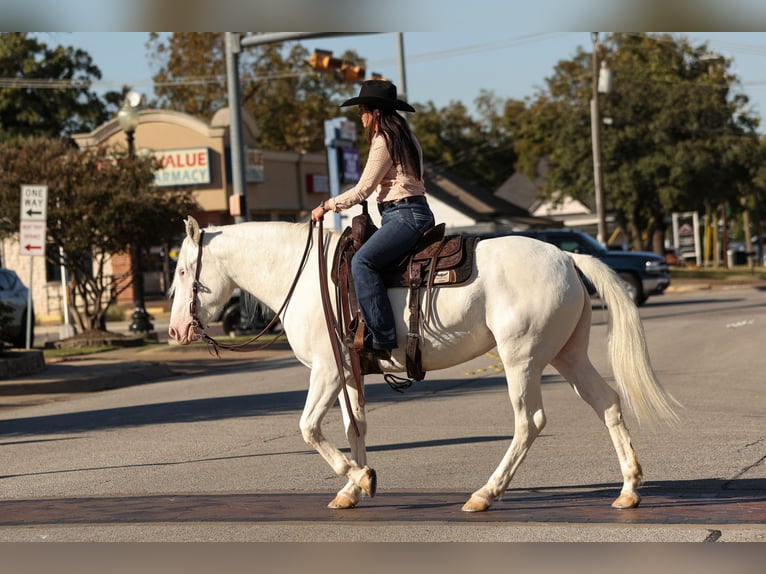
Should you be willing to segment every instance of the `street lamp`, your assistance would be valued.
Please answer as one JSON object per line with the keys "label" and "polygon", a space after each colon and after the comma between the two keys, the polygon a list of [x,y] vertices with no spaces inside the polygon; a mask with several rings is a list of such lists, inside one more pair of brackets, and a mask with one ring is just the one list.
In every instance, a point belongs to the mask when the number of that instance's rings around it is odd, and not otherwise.
{"label": "street lamp", "polygon": [[[145,301],[141,249],[139,244],[136,240],[131,247],[131,252],[133,275],[134,310],[129,328],[130,332],[150,333],[154,328],[145,309]],[[118,113],[118,121],[121,129],[125,132],[128,146],[128,157],[132,160],[135,156],[134,133],[139,123],[139,110],[143,99],[142,95],[134,91],[129,91]]]}

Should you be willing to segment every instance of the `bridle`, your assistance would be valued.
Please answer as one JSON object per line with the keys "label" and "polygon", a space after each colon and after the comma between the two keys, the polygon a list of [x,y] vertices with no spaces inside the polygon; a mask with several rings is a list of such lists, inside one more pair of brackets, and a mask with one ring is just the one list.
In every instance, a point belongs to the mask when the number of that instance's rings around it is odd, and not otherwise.
{"label": "bridle", "polygon": [[[245,348],[268,332],[279,318],[291,299],[299,279],[307,263],[313,240],[314,221],[310,225],[306,244],[297,273],[283,303],[270,322],[263,330],[248,341],[237,344],[230,344],[217,341],[206,332],[197,314],[199,303],[198,293],[201,287],[200,279],[204,237],[205,230],[200,230],[194,280],[192,286],[192,298],[190,306],[191,325],[197,339],[206,342],[211,353],[220,357],[219,349],[243,352],[262,350],[274,343],[277,338],[255,347]],[[337,320],[333,314],[329,296],[326,263],[324,255],[324,237],[322,219],[318,225],[318,249],[320,284],[320,291],[325,319],[328,329],[334,356],[342,385],[344,397],[351,423],[358,437],[360,432],[351,406],[345,379],[339,329]],[[364,406],[364,396],[361,381],[355,377],[358,393],[360,406]]]}
{"label": "bridle", "polygon": [[219,349],[243,352],[262,350],[273,344],[279,337],[274,338],[266,343],[253,347],[248,346],[264,336],[279,320],[281,314],[287,306],[292,297],[293,293],[307,261],[312,244],[313,232],[313,222],[309,230],[306,244],[297,273],[282,305],[268,324],[257,334],[249,340],[242,343],[225,343],[216,340],[206,332],[197,314],[199,303],[198,295],[201,287],[200,279],[205,229],[200,230],[194,280],[192,286],[192,295],[190,307],[191,326],[196,336],[196,340],[205,342],[208,346],[210,353],[220,357]]}

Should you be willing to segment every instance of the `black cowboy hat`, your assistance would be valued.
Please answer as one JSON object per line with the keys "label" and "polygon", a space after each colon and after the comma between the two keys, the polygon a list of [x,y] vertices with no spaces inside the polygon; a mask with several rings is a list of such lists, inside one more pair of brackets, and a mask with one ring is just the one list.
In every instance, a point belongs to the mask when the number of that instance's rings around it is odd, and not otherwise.
{"label": "black cowboy hat", "polygon": [[355,105],[363,105],[373,109],[398,110],[410,112],[416,111],[413,107],[401,99],[397,99],[397,89],[395,85],[389,81],[385,80],[368,80],[363,82],[358,96],[347,100],[339,106],[344,107]]}

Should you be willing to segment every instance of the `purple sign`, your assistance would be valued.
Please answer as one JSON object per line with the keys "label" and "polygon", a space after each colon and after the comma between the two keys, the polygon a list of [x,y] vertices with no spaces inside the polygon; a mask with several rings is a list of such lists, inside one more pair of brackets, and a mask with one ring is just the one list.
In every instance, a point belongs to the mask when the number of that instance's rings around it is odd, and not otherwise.
{"label": "purple sign", "polygon": [[360,176],[359,161],[359,151],[352,148],[340,148],[342,168],[342,183],[354,183],[358,181]]}

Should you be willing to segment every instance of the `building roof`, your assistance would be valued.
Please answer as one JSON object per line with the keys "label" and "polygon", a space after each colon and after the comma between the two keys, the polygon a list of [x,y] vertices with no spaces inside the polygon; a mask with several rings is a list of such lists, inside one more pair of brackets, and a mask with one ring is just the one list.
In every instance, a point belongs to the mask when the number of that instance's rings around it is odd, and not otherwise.
{"label": "building roof", "polygon": [[493,223],[509,225],[518,225],[523,227],[547,225],[548,219],[533,217],[526,209],[504,199],[447,171],[426,162],[425,169],[425,185],[430,196],[463,213],[478,223]]}
{"label": "building roof", "polygon": [[[541,158],[536,169],[537,175],[533,180],[521,172],[516,172],[510,177],[495,191],[495,195],[525,208],[531,213],[545,214],[551,214],[562,211],[562,207],[550,200],[539,195],[539,190],[545,180],[549,165],[549,158]],[[595,212],[594,199],[585,198],[576,203],[586,214]],[[562,196],[561,200],[567,204],[567,210],[572,208],[570,198]]]}

